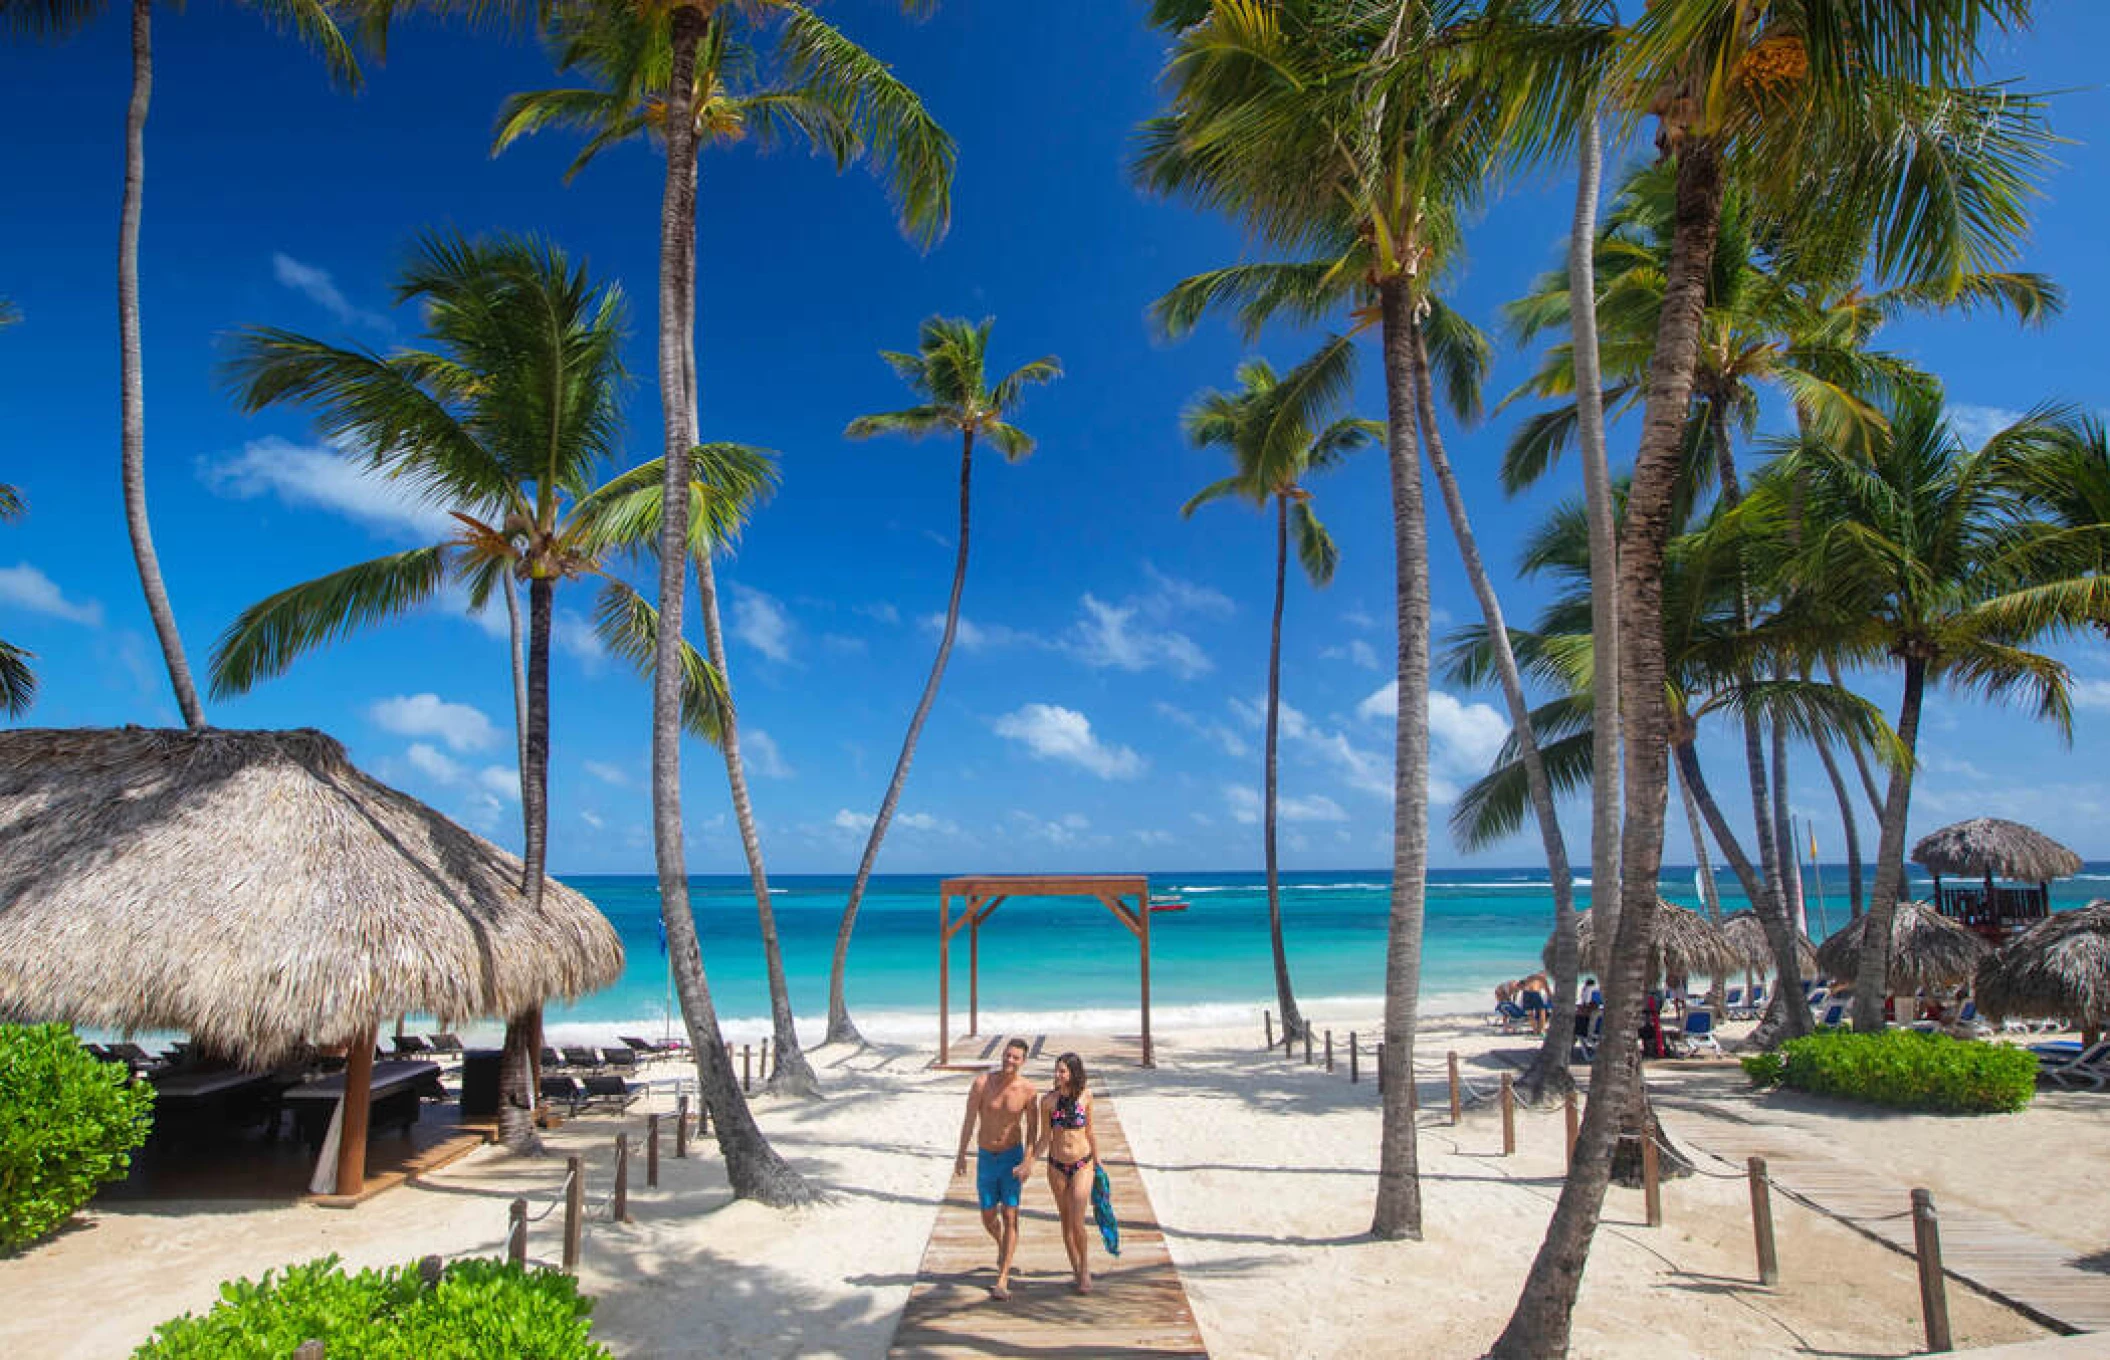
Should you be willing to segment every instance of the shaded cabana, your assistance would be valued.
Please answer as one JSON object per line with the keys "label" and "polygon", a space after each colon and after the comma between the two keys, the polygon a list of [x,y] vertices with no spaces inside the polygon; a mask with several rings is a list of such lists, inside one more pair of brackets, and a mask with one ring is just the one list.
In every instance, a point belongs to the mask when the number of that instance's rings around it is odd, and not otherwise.
{"label": "shaded cabana", "polygon": [[1978,965],[1973,995],[1982,1013],[1992,1018],[2055,1018],[2086,1032],[2091,1043],[2110,1022],[2110,902],[2099,899],[2080,909],[2056,913],[2019,934]]}
{"label": "shaded cabana", "polygon": [[[952,939],[963,927],[969,931],[970,989],[970,1035],[977,1033],[979,1022],[979,930],[1005,901],[1019,897],[1085,896],[1100,901],[1137,940],[1139,955],[1142,1065],[1154,1066],[1150,1014],[1151,916],[1156,912],[1185,910],[1184,901],[1152,902],[1146,875],[985,875],[948,878],[941,881],[941,928],[939,942],[939,1066],[949,1064],[949,952]],[[960,915],[953,916],[954,899],[962,899]]]}
{"label": "shaded cabana", "polygon": [[1997,942],[2049,915],[2049,882],[2078,873],[2083,864],[2079,855],[2026,825],[1996,818],[1976,818],[1944,827],[1919,840],[1910,857],[1933,875],[1935,906],[1940,912]]}
{"label": "shaded cabana", "polygon": [[[1919,901],[1900,901],[1894,906],[1887,985],[1892,995],[1909,995],[1917,991],[1961,987],[1970,983],[1981,960],[1991,953],[1991,947],[1975,930]],[[1829,936],[1817,949],[1818,964],[1828,976],[1849,984],[1857,978],[1863,940],[1873,915],[1865,913]]]}
{"label": "shaded cabana", "polygon": [[615,981],[624,963],[617,932],[583,895],[547,880],[539,911],[528,907],[520,860],[352,766],[339,742],[318,731],[153,730],[133,728],[0,732],[0,1015],[122,1030],[183,1029],[198,1047],[249,1069],[262,1070],[311,1045],[344,1045],[347,1057],[335,1193],[354,1196],[363,1187],[369,1082],[377,1031],[384,1018],[427,1012],[449,1026],[473,1018],[518,1016],[554,998],[572,998]]}
{"label": "shaded cabana", "polygon": [[[1656,934],[1650,951],[1649,978],[1702,976],[1723,977],[1742,967],[1743,957],[1720,928],[1699,913],[1659,898],[1657,903]],[[1579,957],[1586,968],[1602,974],[1608,967],[1595,926],[1595,910],[1585,910],[1577,920]],[[1551,968],[1552,943],[1550,939],[1543,952],[1547,967]]]}
{"label": "shaded cabana", "polygon": [[[1720,929],[1740,958],[1739,969],[1754,976],[1763,977],[1775,972],[1775,962],[1770,941],[1756,912],[1748,908],[1725,914]],[[1817,948],[1807,937],[1797,932],[1794,939],[1798,973],[1801,978],[1812,978],[1818,970]]]}

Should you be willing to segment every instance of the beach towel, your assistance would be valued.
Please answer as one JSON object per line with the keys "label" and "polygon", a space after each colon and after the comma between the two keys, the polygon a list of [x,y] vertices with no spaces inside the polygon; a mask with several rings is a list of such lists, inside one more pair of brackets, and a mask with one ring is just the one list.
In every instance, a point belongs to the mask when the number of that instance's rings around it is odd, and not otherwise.
{"label": "beach towel", "polygon": [[1103,1166],[1096,1166],[1091,1201],[1094,1221],[1100,1232],[1108,1254],[1118,1257],[1120,1253],[1119,1236],[1119,1224],[1112,1205],[1110,1179]]}

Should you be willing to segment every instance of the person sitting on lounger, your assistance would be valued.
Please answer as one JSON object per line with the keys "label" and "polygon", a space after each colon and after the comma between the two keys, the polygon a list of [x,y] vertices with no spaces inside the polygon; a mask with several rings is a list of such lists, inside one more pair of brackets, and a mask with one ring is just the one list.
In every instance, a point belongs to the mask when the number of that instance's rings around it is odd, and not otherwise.
{"label": "person sitting on lounger", "polygon": [[1049,1188],[1057,1204],[1064,1241],[1079,1294],[1090,1294],[1088,1219],[1097,1163],[1096,1140],[1092,1125],[1092,1104],[1085,1067],[1077,1053],[1065,1053],[1057,1060],[1053,1090],[1040,1099],[1040,1141],[1035,1154],[1046,1159]]}
{"label": "person sitting on lounger", "polygon": [[955,1164],[955,1175],[965,1174],[968,1139],[977,1138],[977,1193],[983,1224],[998,1247],[997,1275],[990,1294],[999,1301],[1010,1298],[1008,1279],[1017,1245],[1021,1190],[1032,1166],[1029,1150],[1034,1144],[1036,1112],[1035,1090],[1020,1073],[1030,1047],[1024,1039],[1014,1038],[1005,1046],[999,1071],[977,1075],[970,1089]]}

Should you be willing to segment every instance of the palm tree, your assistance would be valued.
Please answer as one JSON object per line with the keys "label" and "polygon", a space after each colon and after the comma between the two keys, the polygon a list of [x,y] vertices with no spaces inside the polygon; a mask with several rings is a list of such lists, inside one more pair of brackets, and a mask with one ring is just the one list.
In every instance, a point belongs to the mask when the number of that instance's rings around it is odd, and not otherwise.
{"label": "palm tree", "polygon": [[[1657,118],[1660,153],[1677,164],[1672,244],[1620,552],[1621,701],[1627,760],[1620,919],[1607,984],[1606,1026],[1617,1033],[1638,1022],[1647,942],[1653,930],[1668,770],[1659,584],[1672,521],[1680,448],[1689,413],[1704,302],[1727,169],[1734,162],[1782,219],[1814,278],[1856,273],[1872,257],[1876,274],[1890,278],[1945,259],[1956,269],[1986,268],[2002,259],[2022,222],[2028,175],[2041,161],[2043,140],[2029,101],[1967,85],[1982,30],[2026,19],[2027,0],[1937,0],[1903,9],[1884,0],[1785,0],[1765,8],[1713,5],[1648,5],[1625,33],[1604,87],[1638,91],[1641,111]],[[1571,1173],[1513,1314],[1490,1354],[1503,1360],[1565,1354],[1572,1309],[1602,1199],[1617,1111],[1626,1108],[1637,1076],[1634,1054],[1602,1050]],[[1958,139],[1944,133],[1961,116],[1984,136]]]}
{"label": "palm tree", "polygon": [[[0,708],[13,717],[27,713],[34,701],[37,685],[36,676],[28,663],[34,659],[34,652],[0,640]],[[0,483],[0,521],[14,521],[25,512],[25,503],[17,488]],[[0,325],[13,321],[13,316],[4,300],[0,300]]]}
{"label": "palm tree", "polygon": [[[619,288],[598,288],[555,247],[525,238],[468,239],[430,235],[417,243],[396,287],[398,303],[421,301],[431,345],[385,357],[268,327],[239,333],[225,372],[241,406],[251,414],[275,403],[307,406],[324,436],[449,509],[461,527],[443,541],[351,566],[276,593],[243,611],[214,649],[214,694],[237,695],[285,669],[296,657],[352,630],[394,617],[429,599],[451,577],[466,586],[473,607],[524,578],[529,596],[521,782],[525,848],[523,892],[538,905],[545,880],[549,735],[548,679],[555,587],[589,574],[604,577],[604,614],[635,618],[630,588],[601,570],[610,519],[657,480],[651,463],[595,487],[594,475],[620,448],[622,304]],[[539,1050],[539,1014],[509,1017],[502,1134],[510,1147],[533,1147],[531,1067]],[[714,736],[722,723],[723,697],[697,658],[690,658],[690,723]]]}
{"label": "palm tree", "polygon": [[1029,386],[1048,383],[1061,375],[1060,361],[1051,354],[1022,365],[992,384],[987,375],[987,344],[994,319],[976,323],[934,316],[921,323],[916,353],[882,352],[882,357],[922,400],[902,410],[859,417],[846,426],[845,436],[860,440],[883,434],[904,434],[915,440],[940,431],[957,431],[960,437],[959,514],[955,567],[939,647],[872,826],[839,924],[831,967],[827,1042],[863,1042],[847,1009],[845,985],[849,944],[860,906],[882,842],[897,807],[921,731],[933,705],[955,639],[968,563],[972,459],[977,439],[984,439],[1011,463],[1027,457],[1035,447],[1033,439],[1008,421]]}
{"label": "palm tree", "polygon": [[1888,430],[1865,454],[1815,438],[1800,440],[1754,494],[1748,525],[1778,545],[1777,573],[1791,594],[1780,619],[1783,634],[1847,660],[1897,662],[1904,678],[1896,729],[1905,757],[1892,767],[1884,805],[1869,929],[1877,944],[1864,949],[1853,1011],[1856,1030],[1882,1029],[1891,917],[1903,885],[1903,856],[1921,710],[1927,687],[1946,681],[1993,699],[2024,702],[2071,740],[2071,704],[2066,666],[2029,648],[2037,640],[2110,623],[2110,583],[2096,573],[2106,536],[2100,528],[2077,536],[2058,523],[2017,509],[2032,464],[2057,450],[2056,432],[2044,419],[2030,416],[1994,434],[1977,452],[1966,450],[1944,417],[1938,392],[1901,392],[1889,411]]}
{"label": "palm tree", "polygon": [[[677,134],[686,145],[689,219],[683,230],[689,259],[678,265],[662,251],[662,303],[671,268],[688,281],[679,301],[689,314],[687,329],[662,330],[662,342],[677,345],[677,372],[662,373],[663,382],[680,379],[689,422],[681,447],[693,445],[696,416],[693,309],[693,205],[696,159],[707,146],[748,140],[767,146],[793,133],[830,155],[839,170],[862,157],[886,178],[909,231],[927,242],[942,231],[947,212],[953,145],[913,94],[881,64],[801,5],[772,0],[759,5],[725,6],[715,2],[661,8],[593,5],[560,16],[549,45],[558,72],[582,71],[593,84],[514,95],[502,107],[493,153],[546,126],[568,126],[591,134],[566,176],[568,181],[604,149],[639,136],[656,138],[672,153]],[[797,1095],[815,1095],[819,1084],[798,1038],[733,709],[729,705],[723,750],[730,794],[755,896],[770,991],[774,1048],[770,1088]],[[729,678],[714,567],[707,553],[696,561],[707,654],[720,677]],[[753,40],[766,19],[782,21],[766,80],[755,76],[766,65]],[[674,90],[675,15],[680,13],[687,70]],[[678,135],[670,126],[678,102],[684,110]]]}
{"label": "palm tree", "polygon": [[1322,588],[1332,580],[1339,557],[1334,541],[1311,507],[1311,493],[1303,484],[1311,475],[1334,469],[1352,452],[1382,440],[1382,426],[1348,416],[1319,425],[1344,396],[1350,377],[1350,351],[1330,345],[1310,364],[1281,380],[1264,360],[1250,359],[1237,369],[1237,392],[1208,391],[1199,396],[1182,419],[1187,434],[1197,448],[1217,448],[1232,456],[1235,472],[1206,486],[1181,507],[1183,518],[1209,502],[1233,496],[1264,508],[1272,501],[1275,512],[1275,586],[1271,623],[1265,727],[1263,844],[1270,934],[1277,995],[1286,1041],[1308,1034],[1295,1002],[1284,949],[1277,862],[1278,750],[1282,619],[1286,570],[1293,525],[1298,560],[1311,583]]}
{"label": "palm tree", "polygon": [[[151,0],[131,0],[132,75],[126,123],[117,284],[120,333],[121,481],[127,528],[142,589],[181,713],[188,727],[201,730],[206,724],[153,546],[145,496],[144,412],[138,262],[144,168],[144,135],[152,83]],[[251,7],[276,26],[293,30],[305,43],[321,51],[333,82],[356,90],[360,79],[356,61],[327,0],[248,0]],[[94,0],[17,0],[2,7],[9,30],[37,37],[66,37],[91,22],[103,7]]]}

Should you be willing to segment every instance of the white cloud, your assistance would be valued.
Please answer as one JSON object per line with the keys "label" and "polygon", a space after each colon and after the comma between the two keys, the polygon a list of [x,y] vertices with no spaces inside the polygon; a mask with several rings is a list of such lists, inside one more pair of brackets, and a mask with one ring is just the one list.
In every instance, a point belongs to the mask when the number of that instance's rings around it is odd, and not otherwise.
{"label": "white cloud", "polygon": [[588,760],[582,765],[586,772],[599,780],[616,787],[626,788],[635,787],[637,783],[627,771],[612,763],[600,761]]}
{"label": "white cloud", "polygon": [[498,739],[498,730],[489,718],[473,706],[445,701],[432,692],[392,697],[377,701],[369,707],[368,714],[372,721],[384,730],[404,736],[437,738],[455,752],[485,750]]}
{"label": "white cloud", "polygon": [[955,822],[921,811],[901,814],[893,819],[894,825],[911,830],[946,835],[958,834],[959,828]]}
{"label": "white cloud", "polygon": [[487,766],[477,773],[476,782],[483,790],[505,801],[518,802],[521,796],[521,775],[519,769],[500,766]]}
{"label": "white cloud", "polygon": [[[1457,781],[1476,779],[1488,772],[1510,729],[1507,719],[1495,708],[1483,703],[1463,701],[1440,690],[1430,690],[1428,703],[1430,748],[1430,798],[1437,803],[1455,802],[1460,792]],[[1357,706],[1357,717],[1374,722],[1391,722],[1396,712],[1397,682],[1392,682],[1371,693]]]}
{"label": "white cloud", "polygon": [[369,473],[358,459],[321,447],[300,445],[275,436],[252,441],[236,454],[200,462],[200,479],[215,493],[246,500],[270,495],[291,506],[318,509],[345,517],[395,537],[413,537],[431,542],[453,535],[461,525],[443,510],[419,499],[406,483]]}
{"label": "white cloud", "polygon": [[2089,678],[2073,680],[2070,685],[2071,700],[2075,708],[2098,710],[2110,710],[2110,679]]}
{"label": "white cloud", "polygon": [[853,606],[853,612],[887,625],[898,625],[901,621],[901,615],[897,607],[892,603],[883,601]]}
{"label": "white cloud", "polygon": [[831,820],[831,824],[838,829],[862,835],[868,835],[876,819],[872,815],[854,812],[848,809],[839,809]]}
{"label": "white cloud", "polygon": [[60,587],[35,566],[25,562],[11,568],[0,569],[0,603],[92,627],[100,627],[103,622],[103,609],[99,602],[91,600],[75,602],[67,599]]}
{"label": "white cloud", "polygon": [[1083,615],[1065,636],[1065,649],[1087,665],[1137,672],[1163,666],[1182,678],[1192,678],[1211,670],[1212,662],[1190,638],[1176,631],[1136,626],[1140,606],[1112,606],[1087,593],[1080,601]]}
{"label": "white cloud", "polygon": [[1093,733],[1086,715],[1057,705],[1030,703],[997,719],[993,727],[997,734],[1023,743],[1035,757],[1073,763],[1105,779],[1137,778],[1144,767],[1144,760],[1129,747],[1104,745]]}
{"label": "white cloud", "polygon": [[1038,840],[1054,845],[1069,845],[1077,843],[1079,832],[1089,825],[1073,814],[1057,820],[1044,820],[1024,810],[1014,810],[1010,816],[1020,829],[1020,834],[1029,839]]}
{"label": "white cloud", "polygon": [[[1278,819],[1284,823],[1339,822],[1349,820],[1346,811],[1335,801],[1323,795],[1309,795],[1302,798],[1278,795],[1277,806]],[[1248,785],[1232,784],[1223,787],[1222,792],[1231,817],[1240,824],[1251,825],[1261,822],[1265,805],[1259,791]]]}
{"label": "white cloud", "polygon": [[591,810],[582,810],[580,814],[581,818],[588,826],[597,831],[605,829],[606,824],[603,818]]}
{"label": "white cloud", "polygon": [[1396,679],[1374,691],[1359,703],[1355,711],[1357,717],[1364,720],[1390,722],[1396,719],[1398,692],[1398,687]]}
{"label": "white cloud", "polygon": [[733,634],[770,660],[781,663],[793,662],[792,645],[794,625],[788,613],[774,597],[755,589],[736,585],[733,589]]}
{"label": "white cloud", "polygon": [[1226,618],[1235,612],[1235,606],[1228,596],[1214,588],[1167,575],[1146,560],[1142,570],[1153,588],[1137,600],[1152,617],[1163,617],[1175,613],[1189,613]]}
{"label": "white cloud", "polygon": [[415,743],[407,750],[406,757],[411,766],[437,783],[452,785],[462,781],[466,772],[461,765],[431,746],[424,743]]}
{"label": "white cloud", "polygon": [[785,761],[775,740],[764,730],[756,728],[741,732],[743,752],[749,766],[757,774],[766,778],[783,779],[793,777],[794,771]]}
{"label": "white cloud", "polygon": [[282,253],[273,253],[273,272],[277,282],[302,294],[328,311],[342,323],[386,331],[392,328],[386,317],[354,306],[335,284],[329,272],[294,259]]}
{"label": "white cloud", "polygon": [[[979,624],[963,615],[958,619],[955,634],[955,644],[964,651],[977,653],[1000,647],[1044,645],[1035,635],[1003,625]],[[921,624],[932,633],[942,633],[946,616],[938,613],[923,616]]]}
{"label": "white cloud", "polygon": [[1134,839],[1143,845],[1152,846],[1167,846],[1175,843],[1175,838],[1171,833],[1161,830],[1147,830],[1139,829],[1131,833]]}
{"label": "white cloud", "polygon": [[[606,653],[590,621],[578,613],[568,610],[556,610],[552,615],[551,640],[556,649],[566,653],[583,663],[588,670],[595,670],[606,658]],[[501,621],[504,617],[502,605],[497,612]]]}
{"label": "white cloud", "polygon": [[[1378,753],[1360,747],[1344,732],[1319,727],[1292,705],[1283,701],[1279,706],[1279,728],[1284,745],[1309,762],[1330,767],[1347,786],[1376,797],[1391,799],[1395,790],[1392,762],[1388,753]],[[1247,701],[1233,697],[1227,701],[1235,714],[1256,728],[1264,724],[1265,708],[1261,701]],[[1361,714],[1373,702],[1367,698],[1357,711]]]}
{"label": "white cloud", "polygon": [[1169,703],[1160,701],[1154,704],[1154,711],[1170,721],[1220,746],[1226,754],[1234,758],[1242,758],[1249,754],[1250,748],[1240,735],[1223,724],[1205,722],[1187,711]]}
{"label": "white cloud", "polygon": [[1993,406],[1966,404],[1949,404],[1946,409],[1947,418],[1953,429],[1968,447],[1975,450],[1994,434],[2025,417],[2025,411]]}
{"label": "white cloud", "polygon": [[1374,648],[1365,640],[1357,638],[1349,641],[1345,646],[1324,648],[1320,654],[1322,659],[1335,660],[1344,659],[1361,668],[1372,670],[1382,670],[1383,665]]}

